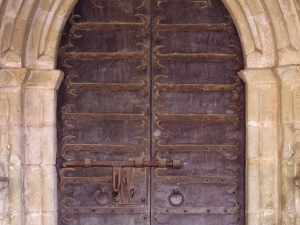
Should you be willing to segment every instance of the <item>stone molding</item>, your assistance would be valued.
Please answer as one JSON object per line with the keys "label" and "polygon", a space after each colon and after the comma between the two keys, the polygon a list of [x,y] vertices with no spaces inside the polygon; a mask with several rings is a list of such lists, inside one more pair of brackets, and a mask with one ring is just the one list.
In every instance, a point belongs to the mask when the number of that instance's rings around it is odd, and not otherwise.
{"label": "stone molding", "polygon": [[281,180],[279,163],[280,145],[279,107],[278,103],[279,81],[276,74],[269,68],[267,69],[248,69],[240,72],[239,75],[244,81],[246,85],[246,210],[247,224],[280,224],[281,213],[280,212],[280,184]]}
{"label": "stone molding", "polygon": [[[0,114],[0,175],[8,175],[9,185],[0,184],[0,225],[55,225],[57,220],[56,187],[57,174],[55,170],[56,140],[56,91],[62,79],[62,72],[55,70],[57,57],[57,47],[63,27],[77,0],[0,0],[0,17],[1,21],[0,36]],[[247,225],[271,225],[278,224],[297,225],[300,220],[300,171],[299,165],[300,151],[300,52],[299,0],[222,0],[228,9],[238,30],[243,49],[246,69],[238,73],[246,83],[246,190],[246,209]]]}
{"label": "stone molding", "polygon": [[63,78],[63,73],[57,70],[47,71],[43,70],[35,71],[24,69],[1,69],[0,74],[0,165],[1,175],[6,175],[9,179],[9,184],[5,187],[0,186],[0,224],[7,225],[37,224],[50,225],[56,224],[57,220],[57,204],[56,200],[57,190],[57,178],[55,166],[56,162],[56,150],[57,146],[56,135],[56,91],[60,84]]}
{"label": "stone molding", "polygon": [[300,218],[300,187],[299,183],[300,175],[300,106],[300,68],[299,64],[294,66],[285,66],[276,68],[276,72],[281,82],[281,87],[280,91],[281,95],[280,100],[280,104],[282,137],[282,143],[280,155],[281,159],[281,170],[282,184],[281,188],[282,216],[282,224],[299,224]]}

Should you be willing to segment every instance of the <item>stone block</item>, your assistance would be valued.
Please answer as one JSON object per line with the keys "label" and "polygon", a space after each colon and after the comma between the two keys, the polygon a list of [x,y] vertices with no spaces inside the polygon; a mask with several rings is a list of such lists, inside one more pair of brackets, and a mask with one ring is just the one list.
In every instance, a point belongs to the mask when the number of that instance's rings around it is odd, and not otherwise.
{"label": "stone block", "polygon": [[281,209],[288,215],[289,211],[291,213],[295,213],[295,182],[295,175],[296,177],[295,171],[295,167],[294,165],[295,163],[293,158],[289,159],[283,159],[281,165],[281,169],[282,185],[281,189],[282,194],[281,199]]}
{"label": "stone block", "polygon": [[260,197],[260,207],[262,211],[275,210],[277,210],[279,201],[278,190],[279,187],[278,182],[279,182],[277,178],[278,174],[278,168],[276,164],[276,161],[272,162],[266,161],[261,160],[259,174],[260,172],[260,177],[259,181],[260,185],[260,190],[259,190],[261,194]]}
{"label": "stone block", "polygon": [[8,164],[9,158],[10,145],[9,134],[9,127],[5,126],[0,126],[0,164]]}
{"label": "stone block", "polygon": [[278,99],[279,101],[279,96],[277,96],[277,92],[278,90],[276,86],[277,85],[265,85],[262,87],[261,85],[260,100],[260,122],[265,124],[265,126],[269,124],[276,124],[277,121],[279,105],[277,103]]}
{"label": "stone block", "polygon": [[[248,3],[248,4],[246,3],[250,9],[253,15],[262,14],[264,11],[263,7],[260,1],[258,0],[253,0],[253,1],[250,0],[246,0]],[[249,2],[250,1],[252,2],[250,2],[250,5]]]}
{"label": "stone block", "polygon": [[247,135],[246,142],[246,150],[247,148],[246,154],[246,158],[249,159],[259,159],[260,155],[260,129],[259,124],[255,123],[250,121],[247,125],[246,130],[246,137]]}
{"label": "stone block", "polygon": [[283,159],[287,159],[293,157],[294,153],[295,155],[295,150],[293,140],[293,134],[292,136],[291,132],[287,132],[288,129],[283,129],[283,137],[282,150],[282,154],[281,156]]}
{"label": "stone block", "polygon": [[57,224],[57,212],[44,212],[43,215],[43,225],[53,225]]}
{"label": "stone block", "polygon": [[260,223],[258,224],[265,225],[272,225],[279,224],[278,221],[278,213],[275,211],[267,211],[260,213]]}
{"label": "stone block", "polygon": [[0,221],[5,220],[8,214],[9,208],[8,190],[8,184],[6,183],[0,183]]}
{"label": "stone block", "polygon": [[280,7],[280,8],[282,11],[285,17],[288,17],[292,15],[296,14],[297,11],[296,4],[293,4],[292,0],[287,0],[285,1],[279,1]]}
{"label": "stone block", "polygon": [[[33,213],[33,217],[36,213],[38,218],[42,217],[41,211],[42,213],[43,192],[43,185],[42,170],[41,166],[37,165],[26,165],[24,169],[25,173],[24,174],[24,192],[25,208],[25,212],[30,214]],[[39,224],[37,223],[30,223],[33,224]]]}
{"label": "stone block", "polygon": [[42,162],[42,149],[41,151],[42,145],[43,134],[42,132],[43,128],[41,127],[30,127],[26,126],[25,129],[25,141],[24,145],[25,149],[25,164],[41,164]]}
{"label": "stone block", "polygon": [[2,88],[0,94],[0,116],[1,116],[0,120],[0,124],[8,124],[8,123],[12,125],[21,125],[22,115],[21,93],[21,89],[12,87],[13,88]]}
{"label": "stone block", "polygon": [[57,174],[55,166],[45,165],[47,166],[42,166],[42,181],[43,185],[41,188],[43,191],[43,212],[53,212],[57,210]]}
{"label": "stone block", "polygon": [[261,105],[260,100],[261,100],[260,95],[260,91],[261,91],[259,87],[252,85],[248,85],[246,93],[246,111],[247,109],[246,119],[247,123],[255,123],[255,124],[260,122],[260,109]]}
{"label": "stone block", "polygon": [[56,126],[44,126],[46,127],[42,127],[42,135],[41,144],[42,164],[44,165],[55,165],[56,163],[57,143],[57,139]]}
{"label": "stone block", "polygon": [[52,4],[57,0],[52,0],[48,1],[41,1],[39,5],[39,8],[46,12],[50,11]]}
{"label": "stone block", "polygon": [[9,122],[9,101],[7,97],[7,94],[5,93],[0,93],[0,124],[3,125],[7,125]]}
{"label": "stone block", "polygon": [[13,212],[11,211],[9,215],[9,225],[23,225],[24,223],[24,212],[20,212],[18,211],[14,212],[13,210]]}
{"label": "stone block", "polygon": [[25,222],[22,224],[27,225],[44,225],[43,220],[43,213],[34,213],[28,212],[26,213],[25,214]]}
{"label": "stone block", "polygon": [[45,111],[47,108],[47,107],[43,101],[42,96],[40,96],[39,92],[33,89],[26,89],[25,95],[25,99],[24,103],[25,109],[24,115],[25,125],[28,126],[42,126],[43,124],[43,116],[44,108],[46,108]]}
{"label": "stone block", "polygon": [[0,225],[6,225],[10,224],[9,218],[8,214],[0,214]]}
{"label": "stone block", "polygon": [[260,225],[259,221],[260,217],[260,215],[257,211],[257,213],[252,212],[248,212],[247,214],[246,212],[246,222],[247,220],[246,224],[249,225]]}
{"label": "stone block", "polygon": [[295,213],[287,212],[283,212],[282,215],[282,225],[295,225],[297,224],[296,219],[296,215]]}
{"label": "stone block", "polygon": [[44,91],[36,89],[28,89],[26,90],[25,99],[25,108],[26,106],[25,115],[25,122],[27,126],[55,125],[56,123],[56,106],[57,102],[56,95],[56,91],[52,90],[44,90]]}
{"label": "stone block", "polygon": [[17,165],[12,165],[8,167],[9,183],[9,191],[8,195],[9,201],[9,208],[10,212],[22,212],[23,210],[23,166]]}
{"label": "stone block", "polygon": [[25,127],[25,164],[44,164],[55,165],[56,161],[57,138],[56,137],[56,126],[43,126],[41,127]]}
{"label": "stone block", "polygon": [[260,212],[260,168],[259,161],[257,160],[247,160],[246,173],[246,194],[247,198],[246,203],[246,208],[247,212],[252,213],[256,213]]}
{"label": "stone block", "polygon": [[11,165],[21,165],[24,161],[22,147],[22,131],[20,126],[10,126],[9,129],[8,133],[9,135],[8,141],[6,147],[9,152],[9,156],[8,163]]}
{"label": "stone block", "polygon": [[277,133],[277,128],[274,124],[273,126],[264,127],[260,128],[260,154],[263,159],[268,160],[276,160],[279,153],[278,154],[279,150],[278,141],[279,136]]}

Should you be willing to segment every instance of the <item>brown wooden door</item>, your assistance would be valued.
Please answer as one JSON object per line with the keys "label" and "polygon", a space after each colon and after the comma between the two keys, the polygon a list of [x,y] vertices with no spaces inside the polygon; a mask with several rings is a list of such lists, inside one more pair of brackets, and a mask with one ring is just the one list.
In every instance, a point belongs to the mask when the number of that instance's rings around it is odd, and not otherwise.
{"label": "brown wooden door", "polygon": [[58,192],[59,224],[85,225],[104,224],[176,224],[180,225],[191,224],[215,225],[228,224],[244,224],[244,170],[245,164],[244,153],[245,135],[244,112],[244,85],[237,75],[237,71],[241,70],[243,65],[242,53],[237,33],[228,13],[220,0],[79,0],[63,31],[59,52],[58,68],[65,72],[65,80],[58,92],[58,141],[57,168],[59,175]]}

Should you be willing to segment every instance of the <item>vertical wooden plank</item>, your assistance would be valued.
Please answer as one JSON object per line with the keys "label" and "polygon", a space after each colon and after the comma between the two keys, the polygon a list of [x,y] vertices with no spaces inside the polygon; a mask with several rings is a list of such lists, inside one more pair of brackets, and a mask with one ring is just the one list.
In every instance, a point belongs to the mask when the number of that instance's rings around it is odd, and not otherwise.
{"label": "vertical wooden plank", "polygon": [[[121,170],[120,190],[114,190],[113,183],[113,171],[119,171],[116,169],[76,168],[70,171],[64,170],[61,164],[66,161],[90,159],[94,161],[102,161],[119,160],[124,161],[136,158],[150,159],[149,154],[150,150],[149,137],[150,126],[149,109],[149,76],[150,64],[149,49],[150,1],[146,0],[98,0],[83,0],[78,2],[66,26],[60,47],[60,57],[59,66],[65,73],[65,80],[59,93],[59,101],[58,116],[59,120],[58,137],[59,144],[58,168],[61,172],[60,182],[67,185],[59,186],[60,224],[67,222],[71,224],[115,224],[121,221],[125,224],[150,224],[147,187],[149,176],[148,170],[139,173],[140,169],[135,169],[129,173],[125,168]],[[70,177],[77,179],[76,184],[70,183]],[[136,194],[130,193],[133,188]],[[99,182],[95,182],[94,178],[98,178]],[[135,182],[140,180],[142,184]]]}
{"label": "vertical wooden plank", "polygon": [[182,160],[183,166],[180,170],[168,169],[154,169],[152,186],[153,224],[231,224],[244,224],[244,159],[245,155],[244,92],[244,84],[237,76],[237,71],[242,70],[243,63],[240,44],[236,31],[225,8],[220,1],[154,1],[153,34],[152,38],[153,46],[153,115],[153,149],[152,156],[157,158],[178,159]]}

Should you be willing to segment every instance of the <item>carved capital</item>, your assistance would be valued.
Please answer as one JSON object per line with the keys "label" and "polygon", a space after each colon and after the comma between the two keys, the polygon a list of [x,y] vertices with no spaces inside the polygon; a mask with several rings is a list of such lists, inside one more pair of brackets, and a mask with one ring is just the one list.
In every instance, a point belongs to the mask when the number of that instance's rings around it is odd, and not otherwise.
{"label": "carved capital", "polygon": [[59,87],[63,79],[63,72],[59,70],[31,70],[28,78],[26,84],[25,83],[26,88],[46,89],[53,89],[57,90]]}
{"label": "carved capital", "polygon": [[21,87],[23,84],[25,80],[27,72],[27,69],[23,68],[19,69],[1,69],[0,72],[0,88],[3,87]]}

